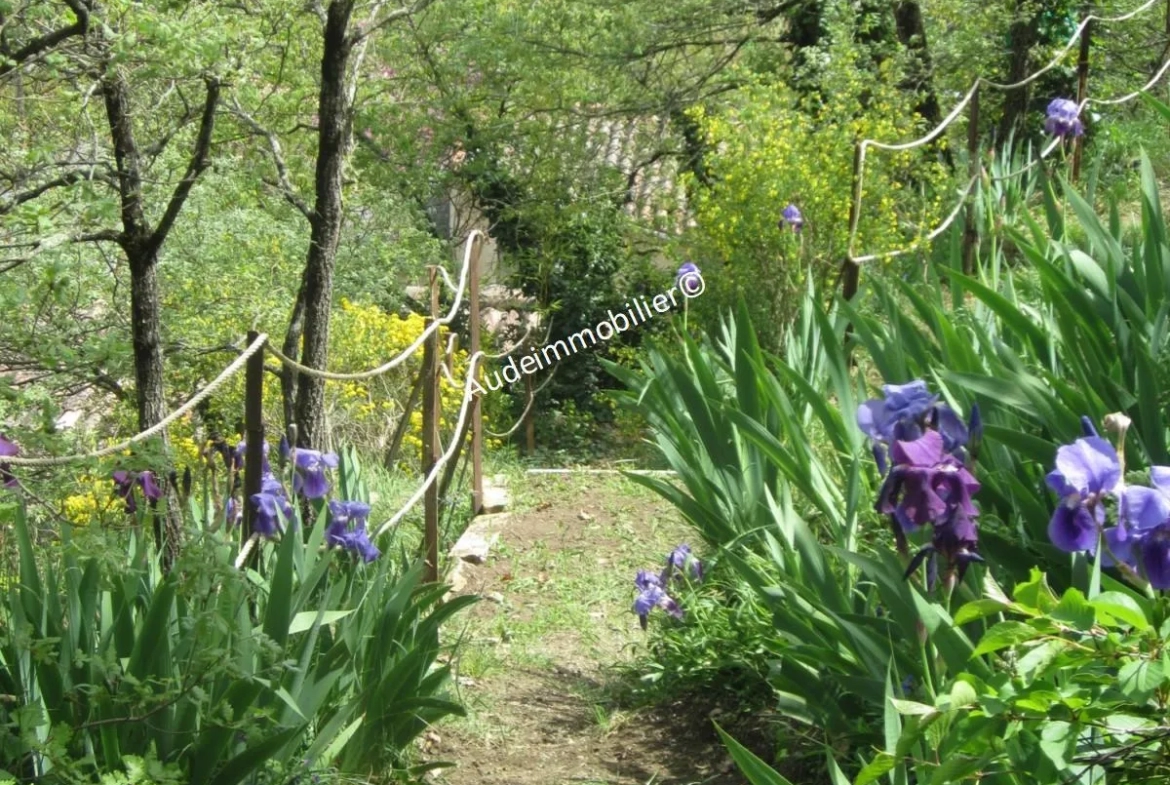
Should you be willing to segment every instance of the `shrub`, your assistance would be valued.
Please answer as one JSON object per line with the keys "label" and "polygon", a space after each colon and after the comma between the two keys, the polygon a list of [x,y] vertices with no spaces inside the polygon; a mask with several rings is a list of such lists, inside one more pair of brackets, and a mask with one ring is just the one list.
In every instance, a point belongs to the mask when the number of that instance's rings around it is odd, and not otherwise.
{"label": "shrub", "polygon": [[[691,183],[697,225],[687,239],[691,254],[706,274],[709,288],[696,311],[710,328],[716,327],[718,315],[743,295],[754,323],[770,327],[759,337],[766,349],[776,350],[808,280],[827,285],[847,252],[855,145],[860,139],[903,140],[917,135],[908,96],[891,84],[892,72],[867,80],[862,71],[848,68],[848,59],[834,71],[841,75],[820,104],[811,105],[786,85],[754,84],[742,90],[743,100],[722,114],[697,114],[712,153],[705,160],[711,185],[704,187]],[[871,149],[867,157],[863,208],[860,214],[857,249],[896,250],[930,231],[942,216],[947,176],[941,166],[928,162],[920,151],[888,153]],[[798,208],[804,220],[800,229],[780,217],[789,204]],[[855,52],[833,53],[847,58],[860,56]]]}

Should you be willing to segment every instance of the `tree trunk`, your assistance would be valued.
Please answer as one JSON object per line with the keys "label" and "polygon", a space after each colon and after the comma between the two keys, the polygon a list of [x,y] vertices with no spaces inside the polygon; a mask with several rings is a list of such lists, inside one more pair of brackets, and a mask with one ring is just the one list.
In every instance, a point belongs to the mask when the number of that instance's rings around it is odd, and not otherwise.
{"label": "tree trunk", "polygon": [[[342,169],[346,151],[350,118],[345,79],[352,42],[347,33],[355,0],[335,0],[329,5],[325,27],[318,114],[319,136],[315,181],[316,191],[310,242],[303,283],[304,295],[304,329],[301,363],[312,368],[324,368],[327,360],[329,327],[332,299],[332,279],[342,223]],[[319,447],[324,437],[324,380],[307,375],[297,382],[296,403],[296,420],[299,444],[303,447]]]}
{"label": "tree trunk", "polygon": [[[1017,83],[1029,75],[1031,49],[1037,43],[1038,33],[1039,13],[1017,18],[1009,27],[1009,53],[1007,83]],[[1001,146],[1006,141],[1010,133],[1016,129],[1020,119],[1026,115],[1030,92],[1029,86],[1006,91],[1004,100],[1003,111],[999,128],[998,141]],[[1016,2],[1017,14],[1024,11],[1024,2]]]}
{"label": "tree trunk", "polygon": [[[156,267],[162,246],[196,180],[209,164],[208,156],[219,95],[219,84],[209,78],[201,123],[195,146],[184,177],[176,187],[157,226],[152,228],[142,203],[142,174],[139,147],[134,133],[129,88],[123,76],[108,66],[101,85],[116,164],[122,229],[116,236],[128,260],[131,276],[131,329],[135,366],[138,425],[140,432],[158,424],[167,414],[164,379],[164,360],[161,339],[161,300]],[[158,473],[165,495],[165,526],[156,519],[156,541],[162,551],[163,565],[169,569],[177,557],[182,537],[182,521],[177,490],[172,482],[166,481],[170,466]],[[159,435],[165,451],[169,454],[169,439],[164,429]]]}
{"label": "tree trunk", "polygon": [[[164,381],[164,363],[160,333],[161,309],[157,270],[158,252],[141,201],[141,172],[138,148],[131,123],[132,115],[127,84],[119,74],[103,80],[103,91],[118,170],[122,226],[122,245],[129,264],[131,277],[131,329],[136,383],[135,388],[139,431],[146,430],[161,421],[167,414]],[[165,493],[163,520],[155,519],[156,546],[160,549],[164,566],[169,568],[176,560],[182,536],[181,513],[177,496],[171,483],[165,481],[165,471],[159,478]],[[169,453],[169,440],[165,428],[159,435],[165,453]]]}
{"label": "tree trunk", "polygon": [[[306,279],[303,273],[281,350],[286,357],[293,358],[298,357],[304,328]],[[299,379],[299,375],[295,368],[283,367],[281,371],[281,391],[284,422],[284,433],[290,433],[290,427],[296,423],[296,404]]]}
{"label": "tree trunk", "polygon": [[912,56],[912,64],[907,75],[906,88],[914,90],[920,97],[920,101],[916,108],[916,113],[923,117],[931,127],[937,126],[941,120],[940,106],[933,82],[933,66],[927,42],[922,12],[919,2],[900,2],[894,10],[897,33],[900,42]]}

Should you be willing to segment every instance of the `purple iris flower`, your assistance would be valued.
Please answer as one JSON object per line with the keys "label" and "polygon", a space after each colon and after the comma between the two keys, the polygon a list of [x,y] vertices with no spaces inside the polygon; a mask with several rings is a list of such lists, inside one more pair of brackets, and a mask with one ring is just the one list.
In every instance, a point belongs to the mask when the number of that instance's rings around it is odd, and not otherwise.
{"label": "purple iris flower", "polygon": [[125,503],[125,512],[129,514],[136,512],[137,508],[136,502],[133,491],[134,487],[134,481],[131,473],[123,470],[113,471],[112,478],[115,484],[115,492]]}
{"label": "purple iris flower", "polygon": [[867,400],[858,407],[856,418],[859,427],[875,444],[874,457],[883,476],[886,463],[886,453],[878,447],[896,441],[911,442],[919,438],[926,430],[933,429],[942,435],[944,451],[963,459],[977,452],[983,428],[978,406],[973,404],[968,422],[964,424],[955,411],[929,392],[924,381],[914,380],[904,385],[884,385],[882,389],[884,397]]}
{"label": "purple iris flower", "polygon": [[155,502],[162,498],[163,492],[156,482],[154,473],[150,471],[144,471],[138,475],[137,481],[143,490],[145,498],[151,502]]}
{"label": "purple iris flower", "polygon": [[958,580],[961,581],[967,568],[971,563],[984,561],[977,553],[978,533],[976,524],[960,505],[952,506],[948,519],[934,526],[931,546],[935,552],[944,558],[947,563],[956,567]]}
{"label": "purple iris flower", "polygon": [[270,471],[265,471],[261,477],[261,492],[279,496],[287,497],[287,494],[282,484],[275,474]]}
{"label": "purple iris flower", "polygon": [[153,504],[162,498],[162,491],[156,482],[153,472],[145,471],[138,473],[123,470],[119,470],[112,473],[112,478],[115,484],[115,492],[125,503],[125,513],[130,514],[137,512],[137,504],[135,490],[136,485],[142,488],[144,498]]}
{"label": "purple iris flower", "polygon": [[366,524],[370,509],[370,505],[356,501],[335,501],[329,501],[330,521],[326,530],[326,540],[329,545],[355,551],[366,563],[373,562],[381,553],[369,538],[366,528]]}
{"label": "purple iris flower", "polygon": [[328,493],[330,486],[326,473],[326,469],[334,469],[338,467],[339,461],[336,454],[307,449],[297,449],[295,459],[294,492],[302,495],[307,499],[315,499],[323,497]]}
{"label": "purple iris flower", "polygon": [[[937,403],[937,396],[930,394],[924,381],[915,380],[903,385],[884,384],[882,388],[884,398],[867,400],[858,407],[857,421],[861,430],[875,442],[889,443],[895,439],[895,428],[900,424],[906,426],[919,424]],[[905,433],[906,440],[917,438],[917,434]]]}
{"label": "purple iris flower", "polygon": [[694,557],[688,544],[680,544],[667,556],[666,564],[661,583],[666,583],[670,578],[672,570],[677,570],[679,575],[684,575],[688,567],[694,580],[701,581],[703,576],[703,566],[700,560]]}
{"label": "purple iris flower", "polygon": [[684,292],[692,294],[700,292],[702,286],[700,268],[692,262],[688,261],[679,267],[676,274],[676,283]]}
{"label": "purple iris flower", "polygon": [[1064,138],[1071,136],[1078,137],[1083,135],[1084,131],[1083,125],[1079,117],[1079,108],[1076,102],[1068,99],[1058,98],[1051,101],[1047,108],[1045,127],[1047,133]]}
{"label": "purple iris flower", "polygon": [[796,234],[800,232],[804,224],[804,220],[800,211],[794,204],[789,204],[782,212],[782,219],[780,227],[782,228],[786,225],[792,227]]}
{"label": "purple iris flower", "polygon": [[[6,488],[14,488],[19,485],[18,481],[10,472],[10,464],[2,462],[0,462],[0,480]],[[0,434],[0,457],[8,457],[18,455],[20,451],[18,446],[7,439],[4,435]]]}
{"label": "purple iris flower", "polygon": [[[1150,468],[1151,487],[1131,486],[1122,490],[1117,525],[1105,529],[1103,533],[1107,546],[1106,552],[1102,554],[1103,566],[1115,566],[1117,560],[1137,569],[1139,562],[1145,567],[1151,584],[1158,588],[1170,588],[1170,572],[1158,572],[1158,565],[1170,558],[1164,551],[1170,541],[1165,535],[1164,528],[1170,524],[1170,467],[1156,466]],[[1165,581],[1169,585],[1157,585]],[[1149,571],[1152,564],[1155,572]]]}
{"label": "purple iris flower", "polygon": [[1100,526],[1104,523],[1105,512],[1101,503],[1105,496],[1114,492],[1121,480],[1121,471],[1118,455],[1110,443],[1098,437],[1088,437],[1076,440],[1072,445],[1061,446],[1057,451],[1056,468],[1046,476],[1046,482],[1062,498],[1050,522],[1048,531],[1051,541],[1059,548],[1069,552],[1096,551]]}
{"label": "purple iris flower", "polygon": [[980,484],[961,462],[945,451],[945,439],[938,431],[930,430],[914,441],[895,441],[891,452],[894,465],[882,486],[877,505],[878,512],[892,514],[904,531],[912,531],[923,525],[942,523],[950,517],[952,509],[958,507],[968,519],[978,515],[970,497],[979,490]]}
{"label": "purple iris flower", "polygon": [[260,535],[267,537],[274,537],[281,528],[280,521],[281,514],[287,520],[292,520],[294,511],[291,504],[285,495],[266,492],[251,495],[251,500],[255,514],[253,520],[253,530]]}
{"label": "purple iris flower", "polygon": [[1121,517],[1121,525],[1125,525],[1139,536],[1166,522],[1170,517],[1170,467],[1154,466],[1150,471],[1152,488],[1133,486],[1125,488],[1122,494],[1120,511]]}
{"label": "purple iris flower", "polygon": [[639,591],[633,606],[633,610],[639,617],[640,623],[643,630],[647,628],[649,614],[654,607],[659,607],[676,618],[681,619],[684,614],[677,602],[668,595],[661,584],[659,577],[647,571],[641,570],[635,579],[635,584]]}
{"label": "purple iris flower", "polygon": [[1170,589],[1170,519],[1150,530],[1142,539],[1139,546],[1142,564],[1147,579],[1152,587],[1156,589]]}
{"label": "purple iris flower", "polygon": [[375,546],[369,538],[364,522],[355,529],[352,539],[352,548],[365,563],[370,563],[377,559],[381,554],[380,550]]}
{"label": "purple iris flower", "polygon": [[660,576],[647,570],[639,570],[635,578],[635,586],[641,592],[646,591],[655,586],[662,587],[662,581]]}
{"label": "purple iris flower", "polygon": [[933,589],[938,579],[938,562],[940,557],[947,565],[955,570],[957,580],[962,581],[967,569],[972,563],[984,561],[977,551],[978,532],[976,524],[964,511],[960,505],[951,508],[946,519],[935,523],[933,527],[933,535],[930,544],[919,550],[911,560],[904,577],[909,578],[925,560],[927,567],[927,589]]}

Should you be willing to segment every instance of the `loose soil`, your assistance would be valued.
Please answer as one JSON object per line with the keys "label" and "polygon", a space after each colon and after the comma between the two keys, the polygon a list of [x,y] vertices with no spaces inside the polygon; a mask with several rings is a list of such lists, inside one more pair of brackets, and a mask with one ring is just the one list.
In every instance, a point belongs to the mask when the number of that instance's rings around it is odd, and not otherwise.
{"label": "loose soil", "polygon": [[647,638],[630,609],[634,594],[632,579],[636,568],[653,568],[670,549],[689,534],[672,507],[658,496],[625,479],[611,475],[529,476],[524,481],[524,496],[513,501],[514,511],[487,563],[468,571],[469,582],[463,591],[488,598],[475,605],[451,634],[463,636],[455,668],[468,716],[441,723],[425,739],[425,758],[458,764],[435,774],[433,780],[450,785],[739,785],[744,783],[714,731],[712,719],[765,755],[775,734],[756,717],[743,722],[733,706],[717,706],[700,696],[681,697],[667,705],[623,709],[621,696],[636,677],[630,667]]}

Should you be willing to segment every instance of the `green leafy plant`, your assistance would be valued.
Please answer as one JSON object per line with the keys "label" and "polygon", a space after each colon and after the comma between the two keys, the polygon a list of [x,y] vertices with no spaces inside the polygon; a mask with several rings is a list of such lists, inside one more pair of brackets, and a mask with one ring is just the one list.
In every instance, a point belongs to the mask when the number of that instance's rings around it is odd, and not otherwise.
{"label": "green leafy plant", "polygon": [[782,712],[840,745],[872,740],[892,666],[898,680],[934,681],[965,666],[975,644],[953,624],[947,610],[902,577],[907,565],[895,554],[882,523],[872,513],[873,487],[864,467],[869,458],[854,419],[855,384],[843,346],[844,320],[823,314],[810,291],[801,308],[801,319],[788,337],[786,358],[768,357],[760,348],[745,307],[724,322],[720,340],[701,344],[685,336],[681,358],[653,349],[640,374],[611,367],[632,388],[626,400],[640,407],[653,428],[659,449],[678,476],[678,485],[639,474],[631,478],[670,500],[772,613],[771,677]]}
{"label": "green leafy plant", "polygon": [[1165,721],[1169,688],[1165,649],[1167,614],[1165,604],[1095,571],[1087,593],[1073,587],[1057,595],[1038,570],[1016,586],[1011,599],[992,581],[987,582],[983,598],[968,603],[956,612],[955,623],[988,625],[972,660],[986,662],[992,675],[977,676],[965,671],[944,688],[920,701],[889,696],[887,704],[887,745],[858,775],[853,785],[864,785],[889,776],[890,783],[905,782],[913,775],[919,782],[944,783],[978,782],[993,785],[1034,785],[1057,782],[1161,782],[1170,770],[1169,731]]}
{"label": "green leafy plant", "polygon": [[1004,230],[1028,267],[1013,270],[998,255],[989,258],[976,277],[959,274],[957,252],[951,267],[931,268],[922,284],[870,278],[863,296],[873,299],[865,310],[845,304],[858,344],[884,379],[925,378],[948,399],[966,406],[978,402],[985,416],[987,443],[980,458],[985,549],[990,561],[1017,581],[1025,578],[1038,558],[1046,561],[1053,580],[1064,586],[1070,581],[1069,560],[1047,543],[1046,530],[1052,503],[1041,477],[1058,444],[1078,436],[1081,415],[1099,423],[1107,413],[1122,412],[1134,421],[1125,447],[1132,467],[1168,462],[1170,435],[1162,413],[1170,399],[1170,356],[1167,352],[1170,308],[1164,296],[1170,277],[1170,247],[1153,169],[1143,157],[1140,232],[1124,232],[1114,203],[1107,223],[1066,183],[1063,198],[1084,239],[1078,243],[1051,238],[1063,232],[1062,208],[1050,200],[1048,229],[1025,214],[1026,232],[1009,227]]}
{"label": "green leafy plant", "polygon": [[[22,507],[8,505],[3,512],[16,533],[20,559],[19,582],[10,586],[0,612],[0,691],[13,699],[0,704],[0,755],[18,781],[89,781],[98,774],[131,769],[134,760],[155,761],[193,785],[240,783],[256,777],[280,782],[309,767],[364,774],[409,767],[408,745],[430,722],[463,709],[445,698],[448,668],[436,666],[439,626],[474,599],[441,602],[447,586],[421,585],[422,565],[385,557],[363,565],[344,551],[326,547],[325,513],[307,531],[290,521],[279,540],[258,543],[254,562],[243,570],[237,532],[208,527],[190,541],[175,569],[164,575],[139,532],[132,535],[124,561],[114,565],[75,552],[66,526],[59,554],[37,549]],[[350,451],[342,463],[341,494],[354,500],[366,496],[360,470]]]}

